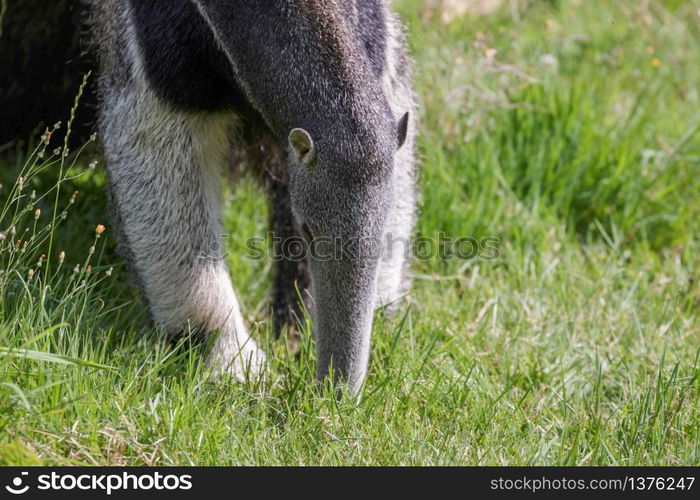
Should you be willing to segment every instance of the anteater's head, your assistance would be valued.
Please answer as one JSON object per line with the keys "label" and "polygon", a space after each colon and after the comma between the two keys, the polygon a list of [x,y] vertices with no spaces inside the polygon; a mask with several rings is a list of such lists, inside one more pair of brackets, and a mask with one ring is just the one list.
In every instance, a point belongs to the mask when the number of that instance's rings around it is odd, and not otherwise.
{"label": "anteater's head", "polygon": [[311,293],[314,305],[313,311],[318,358],[318,377],[323,378],[331,373],[346,382],[349,390],[356,394],[366,374],[376,290],[378,266],[383,249],[385,223],[394,199],[394,157],[406,139],[409,113],[397,120],[387,111],[375,114],[360,127],[338,122],[328,128],[314,127],[313,131],[295,127],[289,134],[289,171],[291,204],[298,230],[307,242],[307,258],[311,279]]}

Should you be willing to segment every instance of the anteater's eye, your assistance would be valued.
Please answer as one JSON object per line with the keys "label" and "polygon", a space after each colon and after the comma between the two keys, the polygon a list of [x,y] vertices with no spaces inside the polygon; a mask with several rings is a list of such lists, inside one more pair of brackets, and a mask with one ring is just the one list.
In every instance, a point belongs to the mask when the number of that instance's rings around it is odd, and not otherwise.
{"label": "anteater's eye", "polygon": [[308,225],[306,223],[302,223],[301,228],[302,236],[310,242],[313,238],[313,234],[310,229]]}

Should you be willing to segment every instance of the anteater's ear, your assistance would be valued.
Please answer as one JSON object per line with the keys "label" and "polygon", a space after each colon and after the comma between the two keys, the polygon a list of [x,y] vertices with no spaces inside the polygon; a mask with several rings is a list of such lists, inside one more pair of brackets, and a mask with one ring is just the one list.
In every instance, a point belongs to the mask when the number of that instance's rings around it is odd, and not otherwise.
{"label": "anteater's ear", "polygon": [[408,127],[409,118],[410,114],[407,111],[403,116],[398,123],[398,131],[397,135],[398,143],[399,150],[404,144],[406,140]]}
{"label": "anteater's ear", "polygon": [[288,138],[290,149],[295,155],[298,162],[305,165],[309,165],[312,163],[314,156],[314,144],[312,138],[306,130],[299,128],[295,128],[289,134]]}

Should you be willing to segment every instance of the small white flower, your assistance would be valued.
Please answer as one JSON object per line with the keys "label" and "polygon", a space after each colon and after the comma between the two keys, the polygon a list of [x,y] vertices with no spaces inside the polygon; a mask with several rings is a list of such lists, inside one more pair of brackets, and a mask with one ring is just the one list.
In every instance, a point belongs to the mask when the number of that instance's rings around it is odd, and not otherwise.
{"label": "small white flower", "polygon": [[545,54],[540,57],[539,62],[547,69],[551,71],[556,71],[558,68],[559,62],[556,56],[552,54]]}

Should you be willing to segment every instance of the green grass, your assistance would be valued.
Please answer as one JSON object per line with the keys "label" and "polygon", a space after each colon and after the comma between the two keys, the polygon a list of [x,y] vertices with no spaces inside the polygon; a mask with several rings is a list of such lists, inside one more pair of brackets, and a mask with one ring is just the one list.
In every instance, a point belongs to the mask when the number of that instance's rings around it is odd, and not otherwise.
{"label": "green grass", "polygon": [[[201,350],[185,341],[171,346],[148,324],[148,317],[115,254],[106,212],[103,167],[87,168],[98,151],[90,144],[73,165],[72,153],[64,167],[49,153],[32,168],[45,170],[25,181],[21,198],[10,196],[26,158],[8,162],[1,171],[0,207],[11,208],[0,216],[0,331],[0,464],[540,464],[601,465],[700,464],[700,258],[700,117],[700,15],[696,1],[522,1],[483,17],[466,16],[444,24],[439,13],[414,0],[397,5],[409,27],[421,108],[420,160],[422,205],[416,234],[500,238],[498,260],[424,260],[414,263],[415,283],[409,300],[392,319],[376,318],[369,374],[361,401],[337,400],[314,386],[313,344],[307,335],[298,361],[272,335],[268,301],[271,264],[242,258],[245,238],[267,232],[264,191],[248,179],[226,194],[229,264],[251,329],[270,353],[271,367],[264,381],[238,384],[206,378]],[[15,224],[16,238],[34,238],[24,251],[10,243],[9,227]],[[101,238],[94,237],[97,224],[108,225]],[[56,205],[59,225],[49,228]]]}

